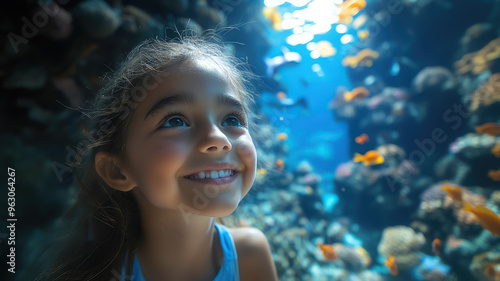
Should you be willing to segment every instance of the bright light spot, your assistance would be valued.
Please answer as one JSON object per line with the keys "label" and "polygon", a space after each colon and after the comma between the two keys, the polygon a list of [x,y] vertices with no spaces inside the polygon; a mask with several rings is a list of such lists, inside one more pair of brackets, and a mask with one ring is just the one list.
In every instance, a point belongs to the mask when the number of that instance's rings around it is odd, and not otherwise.
{"label": "bright light spot", "polygon": [[312,50],[310,54],[311,58],[316,59],[318,59],[320,56],[320,52],[317,50]]}
{"label": "bright light spot", "polygon": [[303,28],[299,26],[300,27],[296,27],[293,29],[293,33],[296,34],[301,34],[303,32]]}
{"label": "bright light spot", "polygon": [[294,10],[292,14],[294,18],[301,18],[302,16],[302,10]]}
{"label": "bright light spot", "polygon": [[322,71],[321,67],[320,65],[316,63],[317,64],[313,64],[312,67],[311,67],[314,72],[317,72]]}
{"label": "bright light spot", "polygon": [[301,7],[305,5],[311,1],[312,0],[288,0],[288,2],[297,7]]}
{"label": "bright light spot", "polygon": [[283,14],[283,19],[291,19],[293,17],[292,13],[287,12]]}
{"label": "bright light spot", "polygon": [[342,4],[344,0],[333,0],[333,3],[337,5],[341,4],[341,2]]}
{"label": "bright light spot", "polygon": [[348,29],[346,25],[340,24],[338,25],[337,25],[335,29],[337,33],[341,34],[346,33]]}
{"label": "bright light spot", "polygon": [[284,19],[282,23],[282,28],[285,30],[293,29],[294,28],[300,26],[304,24],[304,20],[302,19]]}
{"label": "bright light spot", "polygon": [[317,34],[324,34],[331,30],[331,25],[329,24],[316,24],[312,26],[311,27],[311,33],[316,35]]}
{"label": "bright light spot", "polygon": [[353,36],[349,34],[346,34],[342,36],[340,40],[342,44],[347,44],[353,41]]}
{"label": "bright light spot", "polygon": [[312,25],[310,24],[306,24],[303,26],[304,30],[304,31],[309,32],[310,32]]}
{"label": "bright light spot", "polygon": [[281,5],[285,3],[285,0],[264,0],[264,5],[268,7],[273,7]]}
{"label": "bright light spot", "polygon": [[316,49],[316,44],[315,42],[311,42],[306,45],[307,50],[312,51]]}
{"label": "bright light spot", "polygon": [[314,35],[310,33],[306,32],[304,32],[300,34],[293,34],[288,37],[287,36],[286,42],[291,45],[294,46],[298,45],[299,44],[305,44],[311,41],[314,37]]}
{"label": "bright light spot", "polygon": [[324,77],[324,72],[322,71],[318,71],[320,72],[317,72],[318,77]]}

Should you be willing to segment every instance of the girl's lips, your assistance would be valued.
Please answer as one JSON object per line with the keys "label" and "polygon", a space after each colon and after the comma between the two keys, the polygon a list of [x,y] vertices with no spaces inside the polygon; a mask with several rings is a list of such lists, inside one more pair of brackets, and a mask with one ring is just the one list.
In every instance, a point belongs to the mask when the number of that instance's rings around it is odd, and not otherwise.
{"label": "girl's lips", "polygon": [[189,178],[185,177],[185,179],[192,181],[194,181],[200,183],[215,185],[223,185],[228,184],[234,181],[238,175],[239,173],[240,172],[235,172],[233,175],[225,177],[217,178],[199,178],[195,179],[193,178]]}

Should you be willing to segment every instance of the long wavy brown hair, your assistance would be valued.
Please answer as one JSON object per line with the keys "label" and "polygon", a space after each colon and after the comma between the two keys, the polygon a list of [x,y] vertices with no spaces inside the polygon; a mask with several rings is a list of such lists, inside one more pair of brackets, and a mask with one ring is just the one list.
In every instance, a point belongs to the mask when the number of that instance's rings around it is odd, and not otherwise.
{"label": "long wavy brown hair", "polygon": [[103,78],[103,86],[83,112],[83,116],[87,118],[86,135],[89,144],[82,149],[74,167],[77,181],[80,187],[77,199],[72,207],[61,221],[67,232],[57,238],[55,248],[61,249],[51,253],[42,273],[37,275],[36,280],[98,280],[103,281],[120,280],[123,265],[126,264],[126,276],[130,276],[135,252],[141,235],[138,206],[132,193],[118,191],[107,185],[97,173],[94,164],[96,152],[104,151],[116,156],[124,163],[127,132],[136,106],[162,77],[166,70],[184,62],[200,59],[213,61],[214,65],[226,74],[227,80],[239,96],[246,107],[247,114],[252,115],[248,107],[253,101],[250,88],[249,77],[253,77],[242,62],[224,51],[224,45],[219,42],[210,42],[200,37],[182,37],[170,42],[158,39],[149,39],[133,49],[121,65],[119,69]]}

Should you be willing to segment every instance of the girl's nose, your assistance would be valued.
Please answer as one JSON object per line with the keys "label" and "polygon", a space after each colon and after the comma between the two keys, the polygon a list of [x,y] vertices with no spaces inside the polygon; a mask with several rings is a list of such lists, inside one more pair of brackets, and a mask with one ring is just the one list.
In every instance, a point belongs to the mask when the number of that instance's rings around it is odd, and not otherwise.
{"label": "girl's nose", "polygon": [[214,124],[209,124],[210,128],[206,130],[202,137],[202,139],[199,144],[199,151],[203,153],[219,152],[224,151],[231,151],[232,146],[227,137],[221,130],[219,127]]}

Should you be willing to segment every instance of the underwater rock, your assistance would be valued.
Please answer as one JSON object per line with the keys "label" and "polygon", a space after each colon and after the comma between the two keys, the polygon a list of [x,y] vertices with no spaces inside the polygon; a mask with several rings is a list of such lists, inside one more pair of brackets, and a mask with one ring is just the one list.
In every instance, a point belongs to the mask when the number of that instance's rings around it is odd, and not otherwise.
{"label": "underwater rock", "polygon": [[469,109],[471,114],[474,114],[474,121],[475,125],[485,123],[489,120],[495,120],[498,116],[498,112],[500,112],[500,73],[495,73],[490,76],[489,80],[484,83],[475,91],[470,96],[470,105]]}
{"label": "underwater rock", "polygon": [[491,195],[490,199],[493,204],[499,208],[500,208],[500,191],[494,191]]}
{"label": "underwater rock", "polygon": [[474,256],[470,265],[470,268],[474,276],[480,281],[495,281],[500,279],[500,251],[497,245],[497,247],[491,250]]}
{"label": "underwater rock", "polygon": [[493,24],[486,22],[481,23],[477,23],[471,26],[465,30],[465,34],[463,36],[460,40],[462,47],[462,53],[468,53],[479,50],[489,42],[495,38],[496,33]]}
{"label": "underwater rock", "polygon": [[394,256],[395,260],[400,271],[407,271],[420,263],[421,257],[420,249],[425,242],[425,238],[422,233],[416,233],[412,228],[405,226],[397,226],[393,227],[389,227],[384,229],[381,240],[378,246],[378,250],[379,254],[386,257],[390,256]]}
{"label": "underwater rock", "polygon": [[476,52],[472,52],[464,55],[461,59],[455,62],[454,66],[456,70],[457,74],[462,75],[471,72],[474,76],[489,70],[494,73],[496,72],[500,72],[500,37],[491,41],[487,44],[480,50]]}
{"label": "underwater rock", "polygon": [[435,95],[442,92],[455,88],[456,84],[454,76],[451,71],[443,67],[439,66],[435,66],[433,67],[427,67],[422,70],[417,74],[412,83],[413,89],[416,93],[420,94],[429,95]]}
{"label": "underwater rock", "polygon": [[355,247],[347,246],[340,243],[336,243],[332,245],[334,250],[338,257],[338,259],[342,261],[345,269],[349,271],[359,272],[367,268],[371,263],[371,258],[364,248],[360,247]]}
{"label": "underwater rock", "polygon": [[79,3],[77,7],[73,10],[73,15],[76,21],[86,34],[92,38],[97,39],[104,38],[114,33],[120,25],[121,21],[117,11],[112,8],[103,0],[86,0],[86,1]]}
{"label": "underwater rock", "polygon": [[493,136],[485,134],[469,133],[455,140],[450,146],[450,151],[455,154],[459,157],[466,160],[472,160],[476,158],[481,158],[487,155],[489,156],[491,154],[491,150],[500,140],[500,136]]}

